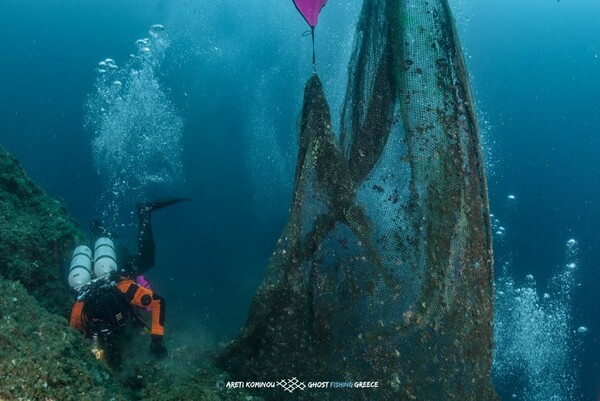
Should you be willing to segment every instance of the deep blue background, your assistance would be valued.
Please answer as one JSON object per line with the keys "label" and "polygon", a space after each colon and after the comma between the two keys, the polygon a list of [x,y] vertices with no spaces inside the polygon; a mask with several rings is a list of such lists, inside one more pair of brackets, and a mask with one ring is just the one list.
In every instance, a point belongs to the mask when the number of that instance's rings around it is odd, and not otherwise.
{"label": "deep blue background", "polygon": [[[287,219],[297,141],[296,127],[304,82],[310,73],[310,41],[302,36],[307,27],[290,2],[240,1],[76,0],[0,0],[0,144],[18,158],[31,176],[52,196],[63,200],[85,229],[93,216],[104,184],[93,168],[90,145],[91,135],[83,130],[85,97],[93,90],[97,62],[109,56],[122,63],[151,24],[164,23],[172,42],[160,76],[171,100],[184,119],[184,182],[157,195],[171,194],[191,197],[194,201],[155,214],[155,232],[158,244],[157,267],[151,272],[156,288],[168,298],[171,325],[202,330],[213,340],[234,336],[244,318],[252,295],[262,277],[267,260]],[[600,239],[600,170],[600,4],[595,0],[454,0],[453,4],[466,54],[483,131],[492,211],[507,229],[501,252],[510,253],[512,273],[518,281],[531,272],[542,285],[563,263],[566,240],[574,237],[581,245],[580,287],[576,290],[574,326],[589,326],[580,356],[584,399],[595,399],[600,372],[598,367],[600,322],[595,318],[600,302],[597,287],[600,264],[596,245]],[[359,1],[330,1],[322,12],[317,34],[317,60],[334,115],[338,115],[346,84],[346,69]],[[132,245],[135,231],[121,232]]]}

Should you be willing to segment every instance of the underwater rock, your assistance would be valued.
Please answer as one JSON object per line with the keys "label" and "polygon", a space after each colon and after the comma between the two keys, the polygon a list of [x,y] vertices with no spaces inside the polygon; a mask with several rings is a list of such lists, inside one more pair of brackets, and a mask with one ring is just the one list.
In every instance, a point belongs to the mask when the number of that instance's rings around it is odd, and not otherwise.
{"label": "underwater rock", "polygon": [[111,372],[101,363],[97,361],[89,350],[85,347],[80,335],[69,327],[65,319],[50,313],[38,304],[36,300],[28,294],[22,285],[17,282],[0,279],[0,400],[112,400],[116,401],[127,400],[120,389],[113,384]]}
{"label": "underwater rock", "polygon": [[254,299],[241,334],[220,354],[219,363],[240,380],[277,380],[295,378],[300,381],[377,382],[379,387],[359,390],[301,391],[292,394],[280,389],[260,392],[267,399],[340,400],[497,400],[491,380],[492,352],[493,262],[487,189],[477,125],[464,61],[447,1],[365,0],[358,26],[343,110],[339,145],[331,129],[329,110],[318,76],[310,77],[305,90],[293,200],[289,220],[270,261],[265,278]]}
{"label": "underwater rock", "polygon": [[19,281],[46,309],[62,316],[68,316],[72,300],[64,285],[59,272],[61,263],[73,248],[78,239],[77,223],[68,215],[64,206],[57,201],[52,199],[28,177],[18,161],[0,147],[0,276],[6,279]]}

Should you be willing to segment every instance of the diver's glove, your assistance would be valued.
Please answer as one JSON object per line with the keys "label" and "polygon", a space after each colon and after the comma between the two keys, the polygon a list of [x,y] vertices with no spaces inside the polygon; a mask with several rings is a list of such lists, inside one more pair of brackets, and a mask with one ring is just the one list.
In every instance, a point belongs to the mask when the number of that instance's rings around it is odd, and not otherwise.
{"label": "diver's glove", "polygon": [[163,340],[163,336],[156,335],[152,335],[152,338],[150,346],[150,352],[154,357],[159,358],[163,358],[167,356],[167,350]]}

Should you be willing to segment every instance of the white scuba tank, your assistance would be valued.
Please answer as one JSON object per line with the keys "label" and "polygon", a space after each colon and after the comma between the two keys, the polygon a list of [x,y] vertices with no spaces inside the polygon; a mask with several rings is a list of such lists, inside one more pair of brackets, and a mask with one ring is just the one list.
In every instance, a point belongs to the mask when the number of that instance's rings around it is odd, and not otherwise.
{"label": "white scuba tank", "polygon": [[113,271],[117,271],[116,255],[113,241],[109,238],[105,237],[101,237],[95,242],[94,253],[94,272],[96,277],[101,277]]}
{"label": "white scuba tank", "polygon": [[72,288],[76,288],[91,281],[92,277],[92,252],[90,248],[84,245],[77,247],[74,249],[69,271],[68,280],[69,284]]}

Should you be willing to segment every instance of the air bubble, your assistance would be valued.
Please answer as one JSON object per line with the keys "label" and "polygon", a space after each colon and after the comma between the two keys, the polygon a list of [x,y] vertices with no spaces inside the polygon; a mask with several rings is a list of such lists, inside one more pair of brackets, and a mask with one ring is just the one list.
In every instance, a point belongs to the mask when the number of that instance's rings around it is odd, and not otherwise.
{"label": "air bubble", "polygon": [[506,197],[510,200],[515,200],[516,198],[516,196],[511,194]]}
{"label": "air bubble", "polygon": [[[495,279],[496,306],[494,318],[494,339],[495,345],[493,363],[496,383],[502,388],[511,388],[514,384],[513,378],[518,374],[522,384],[519,384],[519,399],[526,401],[549,400],[572,400],[569,395],[573,393],[572,383],[578,382],[577,372],[572,362],[575,358],[578,343],[575,336],[582,333],[571,325],[572,313],[571,295],[577,287],[577,271],[563,269],[556,272],[548,283],[548,292],[539,294],[533,274],[527,274],[524,286],[517,286],[512,277],[508,275],[505,262],[503,274]],[[564,266],[572,265],[577,266],[577,251],[567,244],[566,248]]]}
{"label": "air bubble", "polygon": [[158,36],[159,32],[161,32],[165,29],[163,25],[159,24],[155,24],[151,26],[149,32],[150,35],[155,37]]}
{"label": "air bubble", "polygon": [[145,38],[141,39],[137,39],[135,43],[138,48],[143,49],[143,48],[148,46],[149,44],[149,40],[148,38]]}
{"label": "air bubble", "polygon": [[577,328],[577,333],[579,334],[583,334],[587,332],[588,332],[588,328],[584,326],[579,326],[581,327]]}
{"label": "air bubble", "polygon": [[[91,95],[86,106],[86,129],[93,133],[92,150],[95,166],[106,183],[99,205],[104,222],[117,228],[117,223],[131,218],[121,216],[119,208],[130,199],[139,198],[149,185],[169,185],[181,180],[182,172],[181,140],[183,123],[159,82],[157,71],[164,56],[164,52],[169,43],[165,34],[158,37],[143,38],[135,42],[139,55],[132,54],[126,63],[119,68],[113,59],[107,58],[98,64],[98,71],[101,75],[97,76],[96,89]],[[148,138],[141,147],[139,137]],[[159,26],[149,29],[160,30]]]}

